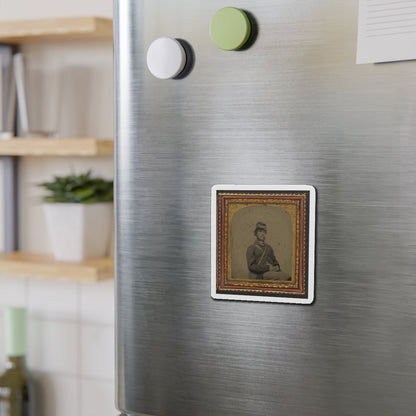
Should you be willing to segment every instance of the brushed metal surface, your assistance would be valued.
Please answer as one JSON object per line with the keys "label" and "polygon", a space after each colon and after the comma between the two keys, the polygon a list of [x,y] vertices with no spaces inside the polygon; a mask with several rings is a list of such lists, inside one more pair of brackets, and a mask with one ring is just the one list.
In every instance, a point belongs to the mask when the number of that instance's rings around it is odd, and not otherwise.
{"label": "brushed metal surface", "polygon": [[[250,11],[260,26],[256,42],[248,51],[226,52],[215,48],[208,34],[210,19],[224,4],[222,0],[196,1],[116,0],[115,7],[117,259],[117,407],[125,413],[164,416],[320,416],[324,415],[413,416],[416,408],[416,274],[416,62],[355,66],[358,2],[335,0],[239,0],[231,5]],[[210,298],[210,186],[223,183],[246,184],[311,184],[318,191],[316,270],[316,300],[312,306],[216,301]],[[147,71],[145,58],[148,45],[160,35],[185,39],[195,50],[195,66],[187,78],[174,81],[158,81]]]}

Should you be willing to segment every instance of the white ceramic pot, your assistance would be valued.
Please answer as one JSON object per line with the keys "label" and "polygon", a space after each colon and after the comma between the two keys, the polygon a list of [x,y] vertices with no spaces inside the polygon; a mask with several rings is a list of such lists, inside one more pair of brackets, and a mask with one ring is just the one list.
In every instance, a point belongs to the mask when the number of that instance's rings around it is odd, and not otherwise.
{"label": "white ceramic pot", "polygon": [[68,203],[45,203],[44,207],[47,225],[51,242],[53,254],[56,260],[61,261],[77,262],[89,259],[104,257],[108,255],[113,225],[113,204],[108,202],[88,204]]}

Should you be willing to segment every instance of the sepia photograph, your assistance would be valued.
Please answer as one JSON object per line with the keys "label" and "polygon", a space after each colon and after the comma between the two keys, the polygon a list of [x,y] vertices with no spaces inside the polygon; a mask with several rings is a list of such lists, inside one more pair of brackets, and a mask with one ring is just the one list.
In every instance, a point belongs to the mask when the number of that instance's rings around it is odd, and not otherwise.
{"label": "sepia photograph", "polygon": [[309,303],[313,302],[314,270],[315,188],[306,185],[273,187],[267,186],[234,186],[216,185],[212,191],[212,232],[213,236],[212,255],[212,298],[219,299],[295,303]]}
{"label": "sepia photograph", "polygon": [[232,279],[245,279],[268,280],[290,281],[292,272],[292,221],[290,216],[283,208],[262,205],[243,208],[234,215],[230,230],[231,242],[231,263]]}

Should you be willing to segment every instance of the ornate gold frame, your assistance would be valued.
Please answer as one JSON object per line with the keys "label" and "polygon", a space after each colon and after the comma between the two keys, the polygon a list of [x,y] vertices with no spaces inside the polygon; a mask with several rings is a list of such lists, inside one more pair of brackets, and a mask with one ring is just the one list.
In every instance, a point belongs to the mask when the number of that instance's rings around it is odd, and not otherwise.
{"label": "ornate gold frame", "polygon": [[[304,190],[257,190],[215,189],[215,222],[216,243],[215,248],[215,294],[219,299],[221,295],[237,295],[261,297],[272,297],[282,299],[311,299],[311,287],[309,279],[311,274],[309,260],[311,256],[310,225],[311,203],[315,204],[315,189],[306,185]],[[288,281],[260,280],[231,278],[231,225],[234,215],[240,210],[246,207],[263,205],[280,207],[288,213],[292,221],[292,279]],[[311,191],[314,195],[311,201]]]}

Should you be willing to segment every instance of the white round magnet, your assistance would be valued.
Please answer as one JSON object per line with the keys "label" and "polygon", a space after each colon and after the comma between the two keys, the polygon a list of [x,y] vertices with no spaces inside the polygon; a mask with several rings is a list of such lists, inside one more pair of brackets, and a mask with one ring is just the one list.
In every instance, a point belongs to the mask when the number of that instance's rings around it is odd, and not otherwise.
{"label": "white round magnet", "polygon": [[166,37],[161,37],[152,42],[147,53],[147,65],[149,70],[156,78],[163,79],[170,79],[174,78],[180,74],[184,68],[186,63],[186,52],[178,40]]}

